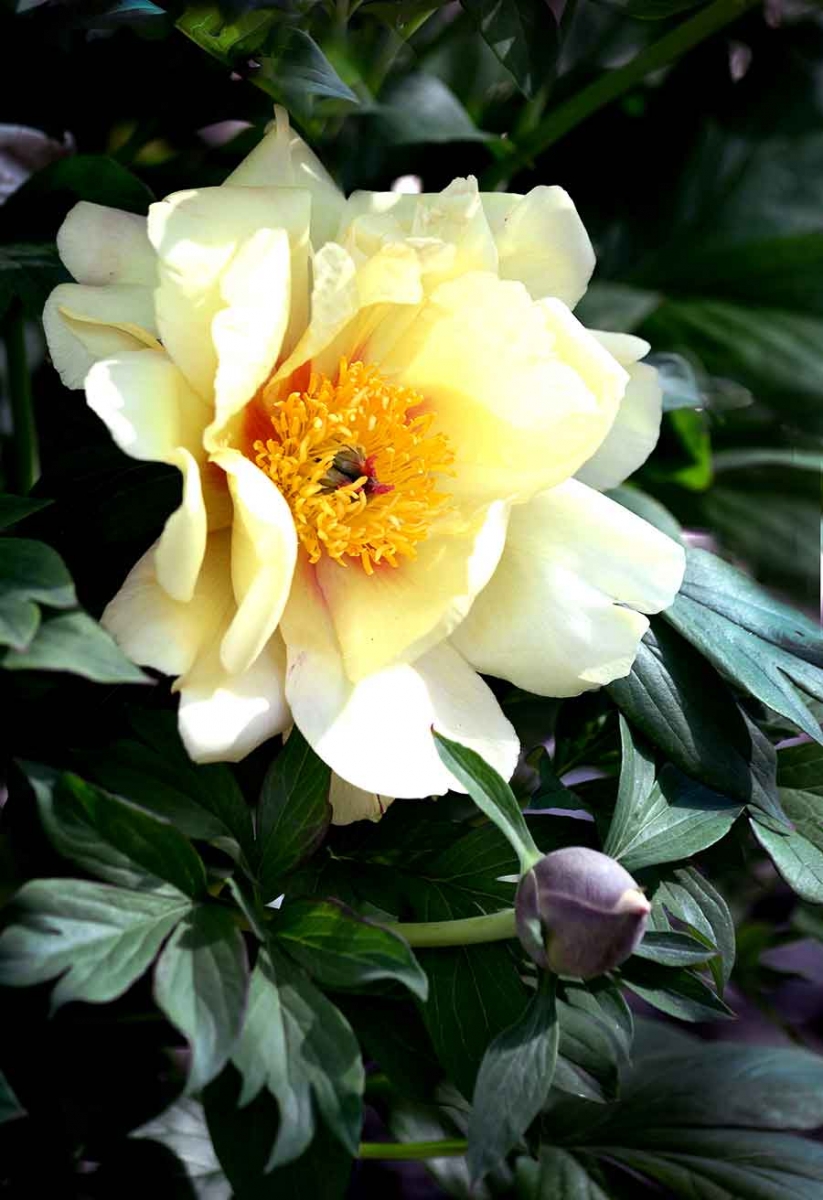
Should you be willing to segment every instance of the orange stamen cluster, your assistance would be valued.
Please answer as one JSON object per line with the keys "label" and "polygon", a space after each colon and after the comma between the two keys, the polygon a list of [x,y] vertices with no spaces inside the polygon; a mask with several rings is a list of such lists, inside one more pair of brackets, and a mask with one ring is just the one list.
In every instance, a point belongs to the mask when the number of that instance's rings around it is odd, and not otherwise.
{"label": "orange stamen cluster", "polygon": [[[336,379],[313,372],[307,389],[275,400],[271,384],[262,398],[274,436],[253,442],[257,465],[270,476],[290,505],[299,539],[314,564],[325,554],[344,564],[355,558],[369,575],[380,562],[397,567],[399,558],[416,556],[416,545],[427,536],[434,518],[443,511],[449,497],[438,490],[438,477],[447,471],[454,458],[445,435],[430,433],[434,414],[420,411],[424,399],[411,389],[387,382],[375,367],[342,359]],[[362,461],[363,473],[352,479],[351,461]]]}

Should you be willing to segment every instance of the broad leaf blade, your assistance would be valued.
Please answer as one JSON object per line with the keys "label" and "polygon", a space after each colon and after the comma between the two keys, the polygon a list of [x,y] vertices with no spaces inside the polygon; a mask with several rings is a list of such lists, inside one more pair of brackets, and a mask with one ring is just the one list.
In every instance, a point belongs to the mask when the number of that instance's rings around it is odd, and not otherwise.
{"label": "broad leaf blade", "polygon": [[263,899],[268,902],[280,894],[284,877],[315,850],[326,833],[331,816],[329,800],[330,769],[314,752],[296,727],[268,771],[264,781],[258,812],[258,835],[259,845],[257,873]]}

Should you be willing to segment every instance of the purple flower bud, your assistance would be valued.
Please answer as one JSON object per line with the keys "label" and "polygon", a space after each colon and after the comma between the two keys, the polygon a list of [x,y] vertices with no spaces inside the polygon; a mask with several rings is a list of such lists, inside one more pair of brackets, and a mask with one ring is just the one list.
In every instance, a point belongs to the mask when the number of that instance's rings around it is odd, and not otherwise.
{"label": "purple flower bud", "polygon": [[521,880],[516,897],[516,915],[518,935],[526,951],[538,965],[562,975],[588,979],[614,968],[631,955],[644,934],[651,905],[634,880],[617,861],[597,851],[582,847],[568,847],[545,855]]}

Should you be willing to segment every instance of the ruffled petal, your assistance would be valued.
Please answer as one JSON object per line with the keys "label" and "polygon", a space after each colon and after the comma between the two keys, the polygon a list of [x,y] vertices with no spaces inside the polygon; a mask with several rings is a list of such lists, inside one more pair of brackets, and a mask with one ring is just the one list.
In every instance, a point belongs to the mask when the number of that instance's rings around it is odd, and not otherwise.
{"label": "ruffled petal", "polygon": [[342,779],[367,792],[396,797],[418,797],[463,789],[442,765],[431,736],[431,727],[472,748],[508,779],[513,773],[519,750],[517,737],[489,688],[448,643],[438,645],[413,663],[391,666],[352,685],[345,675],[330,616],[309,563],[300,555],[294,585],[281,625],[288,652],[286,695],[298,727],[316,751]]}
{"label": "ruffled petal", "polygon": [[[149,207],[148,236],[159,257],[159,283],[155,296],[158,326],[164,346],[198,392],[207,400],[213,397],[219,355],[213,339],[213,319],[228,305],[223,290],[223,278],[228,272],[226,287],[245,310],[247,306],[240,284],[252,279],[254,293],[263,310],[254,321],[254,333],[270,345],[273,332],[283,320],[283,286],[275,277],[269,298],[259,296],[260,278],[252,269],[253,252],[245,246],[250,241],[259,248],[264,231],[286,230],[290,248],[290,304],[305,312],[308,271],[308,229],[310,202],[308,193],[299,189],[235,187],[225,187],[179,192]],[[255,349],[254,372],[259,373],[259,353]],[[236,257],[239,265],[234,275],[229,272]],[[248,311],[237,320],[249,323]]]}
{"label": "ruffled petal", "polygon": [[477,497],[513,496],[522,499],[568,478],[597,448],[611,424],[626,383],[626,371],[587,332],[559,300],[532,301],[523,285],[476,272],[440,286],[402,335],[379,326],[367,342],[364,355],[390,378],[418,390],[436,415],[435,429],[449,435],[455,455],[456,490]]}
{"label": "ruffled petal", "polygon": [[576,477],[584,483],[603,492],[617,487],[646,461],[658,441],[662,415],[662,391],[656,369],[636,360],[648,353],[649,345],[641,339],[628,335],[595,332],[594,336],[628,370],[629,380],[612,427],[598,450],[579,470]]}
{"label": "ruffled petal", "polygon": [[595,256],[586,230],[570,197],[561,187],[538,186],[524,196],[502,193],[483,193],[482,202],[498,251],[500,278],[521,281],[534,299],[554,296],[572,309],[584,295],[595,264]]}
{"label": "ruffled petal", "polygon": [[344,566],[325,556],[316,565],[317,580],[329,609],[347,674],[354,682],[397,662],[414,662],[419,656],[449,636],[466,615],[474,599],[494,573],[505,543],[508,507],[500,502],[473,513],[451,529],[435,532],[419,544],[416,558],[401,560],[396,568],[383,563],[369,577],[357,564]]}
{"label": "ruffled petal", "polygon": [[297,539],[291,512],[284,498],[274,484],[258,467],[235,451],[226,451],[214,456],[214,461],[226,472],[234,505],[231,575],[238,608],[221,644],[220,657],[223,668],[229,675],[247,671],[274,633],[289,595],[297,552]]}
{"label": "ruffled petal", "polygon": [[670,606],[682,582],[685,561],[682,547],[631,512],[574,479],[512,510],[506,547],[495,575],[453,637],[456,647],[477,670],[503,678],[534,694],[562,697],[575,695],[628,675],[648,622],[640,613],[655,613]]}
{"label": "ruffled petal", "polygon": [[82,200],[71,210],[57,233],[57,245],[61,260],[78,283],[91,285],[132,284],[153,288],[156,284],[157,268],[156,256],[147,236],[145,217]]}
{"label": "ruffled petal", "polygon": [[125,452],[136,459],[169,462],[172,454],[180,447],[186,447],[193,455],[202,457],[202,433],[210,415],[208,407],[192,389],[170,358],[161,350],[126,351],[116,357],[96,363],[86,377],[86,392],[88,405],[107,425],[116,444]]}
{"label": "ruffled petal", "polygon": [[305,189],[311,195],[311,241],[315,250],[335,237],[345,203],[345,197],[315,155],[299,135],[290,128],[288,115],[283,107],[275,106],[275,120],[270,123],[262,140],[227,179],[223,185],[249,187],[285,187]]}
{"label": "ruffled petal", "polygon": [[50,356],[65,386],[74,389],[81,388],[90,369],[96,361],[143,348],[161,349],[157,340],[152,292],[144,286],[124,285],[97,287],[76,284],[61,284],[52,291],[46,303],[43,314],[44,329]]}
{"label": "ruffled petal", "polygon": [[202,657],[185,677],[178,681],[180,703],[178,719],[181,738],[191,758],[197,762],[240,761],[265,741],[286,729],[293,722],[284,695],[285,653],[281,639],[275,635],[248,669],[238,674],[226,674],[216,647],[211,654]]}

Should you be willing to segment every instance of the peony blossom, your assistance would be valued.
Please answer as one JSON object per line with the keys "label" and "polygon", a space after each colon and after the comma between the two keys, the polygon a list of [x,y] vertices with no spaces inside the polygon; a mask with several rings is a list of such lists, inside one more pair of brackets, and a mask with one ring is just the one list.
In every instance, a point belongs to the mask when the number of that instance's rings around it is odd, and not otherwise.
{"label": "peony blossom", "polygon": [[341,193],[280,112],[274,127],[222,187],[181,191],[151,206],[148,219],[84,202],[73,208],[58,234],[59,254],[77,282],[54,289],[43,318],[53,361],[67,386],[81,389],[120,447],[135,458],[173,464],[182,475],[182,503],[106,609],[103,622],[132,659],[175,678],[181,738],[195,761],[236,760],[294,723],[334,772],[340,820],[378,809],[378,797],[421,797],[461,788],[437,756],[430,728],[468,745],[509,779],[519,752],[517,736],[480,673],[496,676],[538,695],[570,697],[628,674],[650,614],[669,606],[683,578],[683,550],[669,538],[602,494],[638,467],[658,439],[661,399],[655,371],[639,362],[649,347],[636,337],[587,331],[572,314],[594,267],[592,247],[572,202],[559,187],[537,187],[527,195],[479,194],[475,179],[457,179],[440,194]]}

